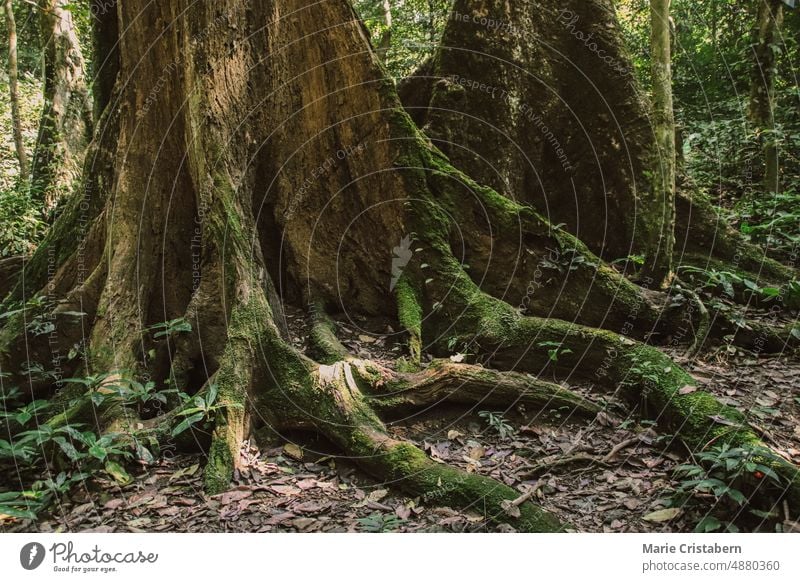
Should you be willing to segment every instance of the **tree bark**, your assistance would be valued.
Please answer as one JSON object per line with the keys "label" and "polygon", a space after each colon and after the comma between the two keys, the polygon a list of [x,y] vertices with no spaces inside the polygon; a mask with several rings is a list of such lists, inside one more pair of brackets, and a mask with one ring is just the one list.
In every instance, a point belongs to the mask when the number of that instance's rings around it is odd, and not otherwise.
{"label": "tree bark", "polygon": [[433,94],[426,114],[413,113],[456,166],[518,201],[534,205],[554,223],[561,223],[604,259],[615,259],[640,254],[657,265],[670,241],[670,203],[656,186],[650,170],[658,156],[648,105],[633,76],[612,3],[606,0],[537,3],[526,1],[511,4],[491,0],[478,3],[457,0],[446,29],[433,76]]}
{"label": "tree bark", "polygon": [[44,50],[44,104],[31,170],[33,192],[40,197],[46,210],[50,210],[68,193],[73,189],[80,174],[86,149],[92,133],[92,102],[87,85],[85,64],[72,17],[67,7],[67,0],[39,0],[38,7],[40,31]]}
{"label": "tree bark", "polygon": [[749,115],[752,124],[760,136],[764,162],[764,171],[763,184],[765,192],[774,193],[780,192],[780,178],[778,140],[775,135],[775,83],[777,55],[781,43],[779,38],[783,20],[783,5],[781,0],[759,0],[756,25],[753,34],[754,63],[750,96]]}
{"label": "tree bark", "polygon": [[655,252],[650,256],[646,257],[644,267],[645,276],[650,276],[660,287],[668,284],[672,277],[672,258],[674,242],[676,166],[676,143],[672,90],[671,55],[672,39],[670,21],[670,8],[671,0],[651,0],[651,75],[653,86],[653,127],[657,149],[652,170],[654,178],[654,190],[664,197],[663,207],[665,215],[659,223],[662,227],[660,232],[654,234],[656,238],[651,247]]}
{"label": "tree bark", "polygon": [[119,68],[119,58],[117,41],[119,36],[117,15],[113,0],[91,0],[90,11],[92,18],[92,30],[93,50],[94,54],[92,91],[94,99],[93,110],[95,121],[102,113],[110,101]]}
{"label": "tree bark", "polygon": [[[51,396],[54,382],[13,366],[14,361],[53,362],[64,348],[88,338],[85,362],[61,362],[62,373],[114,371],[116,376],[148,377],[161,386],[167,381],[192,394],[218,393],[204,479],[210,494],[226,489],[240,463],[240,444],[254,429],[268,427],[278,435],[297,429],[317,431],[375,476],[415,496],[454,506],[481,508],[490,522],[505,522],[522,531],[559,531],[561,521],[529,500],[508,511],[520,493],[502,483],[435,462],[414,444],[391,437],[381,417],[444,399],[460,402],[568,406],[578,414],[594,414],[599,405],[535,374],[572,378],[565,364],[589,379],[602,369],[600,383],[614,389],[624,383],[630,401],[652,403],[653,416],[678,433],[691,450],[700,450],[710,438],[746,447],[765,446],[736,413],[707,394],[681,391],[695,380],[658,350],[597,326],[613,326],[624,333],[645,335],[663,319],[664,296],[638,289],[595,256],[581,242],[526,205],[518,204],[458,171],[408,116],[348,1],[214,2],[128,0],[117,4],[119,67],[111,96],[99,122],[83,176],[90,190],[75,193],[46,241],[38,249],[11,297],[24,300],[34,287],[51,299],[10,317],[0,332],[0,370],[29,388],[31,398]],[[413,371],[393,370],[349,355],[324,315],[330,311],[391,317],[406,338]],[[139,410],[116,403],[95,411],[91,405],[72,407],[56,418],[97,422],[145,442],[167,438],[179,407],[153,419],[139,419]],[[308,310],[312,319],[310,358],[293,346],[278,323],[283,302]],[[191,324],[192,331],[166,341],[153,336],[152,325],[181,317]],[[557,342],[573,354],[554,369],[540,341]],[[448,362],[455,344],[493,368]],[[47,316],[56,329],[47,337],[30,333],[27,320]],[[790,488],[792,507],[800,507],[799,483]],[[794,466],[784,462],[775,468],[793,479]],[[444,360],[421,366],[422,352]],[[523,310],[531,281],[537,284]]]}
{"label": "tree bark", "polygon": [[15,149],[19,165],[19,175],[21,183],[27,183],[29,176],[29,166],[27,154],[23,138],[18,89],[17,39],[16,28],[12,0],[5,0],[4,4],[8,35],[8,63],[7,68],[9,83],[11,114]]}
{"label": "tree bark", "polygon": [[[537,2],[455,1],[439,53],[400,85],[400,93],[409,113],[458,168],[518,202],[532,205],[553,223],[562,225],[606,261],[637,255],[652,267],[670,263],[664,251],[673,248],[673,263],[707,267],[710,261],[730,261],[751,280],[787,285],[797,272],[776,262],[727,226],[707,199],[688,184],[672,200],[657,183],[664,173],[652,171],[661,162],[654,115],[633,76],[633,66],[624,45],[611,1]],[[664,280],[645,272],[637,275],[639,283],[656,289]]]}

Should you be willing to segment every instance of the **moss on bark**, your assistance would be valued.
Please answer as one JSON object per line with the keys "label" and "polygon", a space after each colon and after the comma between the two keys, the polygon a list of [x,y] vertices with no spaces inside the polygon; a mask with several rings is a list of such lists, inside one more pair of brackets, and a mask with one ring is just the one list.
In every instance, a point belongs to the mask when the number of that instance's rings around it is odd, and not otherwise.
{"label": "moss on bark", "polygon": [[397,301],[398,320],[401,326],[406,330],[409,335],[408,345],[411,368],[418,368],[421,362],[422,346],[422,324],[423,312],[418,293],[410,283],[406,277],[400,277],[395,290]]}

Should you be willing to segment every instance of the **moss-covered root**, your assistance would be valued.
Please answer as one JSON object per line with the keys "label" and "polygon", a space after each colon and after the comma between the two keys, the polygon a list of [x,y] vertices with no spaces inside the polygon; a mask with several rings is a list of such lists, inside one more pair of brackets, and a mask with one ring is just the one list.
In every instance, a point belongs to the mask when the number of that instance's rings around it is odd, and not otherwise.
{"label": "moss-covered root", "polygon": [[270,315],[263,311],[263,306],[258,299],[252,299],[249,303],[237,306],[232,310],[228,331],[228,341],[223,353],[218,371],[209,379],[208,385],[216,388],[217,397],[211,404],[215,410],[214,428],[204,475],[204,485],[208,494],[215,494],[226,490],[238,465],[240,446],[244,439],[248,422],[245,408],[253,381],[256,359],[254,342],[259,338],[259,331],[267,323],[261,320]]}
{"label": "moss-covered root", "polygon": [[691,265],[703,269],[713,267],[725,271],[730,270],[732,264],[742,274],[749,274],[749,278],[762,284],[771,283],[780,286],[800,277],[800,273],[794,268],[782,264],[770,258],[767,251],[745,240],[742,234],[731,227],[713,205],[708,197],[691,189],[683,189],[676,197],[676,255],[676,260],[685,265]]}
{"label": "moss-covered root", "polygon": [[[372,386],[379,386],[380,390],[372,390],[369,403],[379,411],[391,414],[429,407],[444,402],[501,407],[511,407],[521,403],[534,410],[556,410],[585,417],[592,417],[602,410],[600,406],[574,392],[553,383],[545,382],[528,375],[509,372],[501,372],[472,365],[456,363],[445,360],[436,360],[424,371],[411,374],[394,374],[385,382],[373,381]],[[354,366],[366,367],[366,374],[375,373],[368,364],[353,362]]]}
{"label": "moss-covered root", "polygon": [[414,496],[419,496],[423,502],[471,509],[481,513],[492,523],[508,523],[519,530],[528,532],[557,531],[562,527],[557,519],[533,503],[525,502],[517,506],[512,503],[522,496],[519,492],[493,479],[472,474],[432,461],[417,446],[388,437],[380,421],[371,410],[358,387],[360,375],[350,362],[339,362],[331,366],[321,366],[312,375],[313,381],[292,395],[295,406],[301,406],[309,418],[313,418],[316,429],[335,443],[361,466],[377,478]]}
{"label": "moss-covered root", "polygon": [[402,276],[398,281],[395,289],[397,301],[397,308],[399,323],[407,332],[409,336],[408,346],[411,369],[419,369],[422,352],[422,321],[423,311],[419,295],[417,291],[406,276]]}
{"label": "moss-covered root", "polygon": [[797,334],[798,324],[782,324],[777,319],[777,312],[771,312],[772,322],[767,323],[755,320],[746,320],[744,311],[737,317],[733,316],[728,312],[724,312],[718,309],[712,309],[711,318],[711,335],[722,338],[728,338],[732,344],[762,353],[784,353],[800,346],[800,338]]}
{"label": "moss-covered root", "polygon": [[425,503],[458,507],[480,513],[491,523],[506,523],[522,532],[554,532],[562,530],[563,526],[556,517],[534,504],[526,501],[518,505],[513,503],[522,496],[519,492],[493,479],[465,472],[452,467],[434,462],[414,445],[380,436],[373,441],[373,454],[362,461],[362,465],[375,475],[398,487],[410,495],[417,496]]}
{"label": "moss-covered root", "polygon": [[[224,393],[220,393],[218,397],[218,404],[222,407],[216,415],[212,435],[207,461],[204,472],[204,488],[209,495],[218,494],[228,489],[239,460],[239,451],[245,436],[245,421],[242,406],[243,396],[238,386],[232,391],[231,386],[227,386]],[[229,368],[220,367],[220,371],[226,374],[231,373],[232,377],[237,373]]]}
{"label": "moss-covered root", "polygon": [[331,364],[341,360],[349,359],[350,354],[346,347],[341,343],[336,334],[336,329],[334,323],[327,314],[323,306],[319,303],[313,303],[310,307],[310,311],[312,319],[312,327],[309,340],[310,344],[310,355],[317,361],[326,364]]}
{"label": "moss-covered root", "polygon": [[[636,404],[642,403],[646,415],[656,421],[667,431],[675,435],[693,452],[724,443],[756,451],[770,448],[756,433],[741,412],[723,404],[711,394],[700,389],[690,375],[661,351],[611,332],[578,326],[556,320],[516,317],[508,313],[503,316],[492,315],[493,327],[487,324],[482,328],[489,330],[476,338],[480,346],[493,355],[493,364],[501,368],[512,366],[522,370],[534,370],[548,364],[547,355],[534,346],[558,344],[562,348],[557,365],[562,371],[572,373],[579,371],[590,379],[613,388],[621,388],[623,395]],[[800,475],[798,467],[776,456],[770,463],[787,483],[787,496],[793,509],[800,512]]]}

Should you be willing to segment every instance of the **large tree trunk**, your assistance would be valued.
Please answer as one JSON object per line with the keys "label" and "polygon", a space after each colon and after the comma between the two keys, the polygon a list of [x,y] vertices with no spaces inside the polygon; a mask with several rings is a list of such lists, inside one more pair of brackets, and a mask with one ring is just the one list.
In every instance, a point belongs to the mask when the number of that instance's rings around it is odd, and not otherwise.
{"label": "large tree trunk", "polygon": [[12,0],[5,0],[4,6],[8,35],[8,64],[7,68],[9,88],[13,134],[16,154],[18,159],[20,180],[24,183],[28,182],[29,170],[28,158],[23,138],[18,89],[17,39],[16,28]]}
{"label": "large tree trunk", "polygon": [[673,202],[652,169],[662,162],[650,105],[638,87],[611,0],[578,0],[563,2],[516,2],[456,0],[438,55],[400,85],[400,94],[409,113],[458,168],[518,202],[533,205],[554,224],[562,224],[604,259],[623,259],[631,255],[642,255],[647,266],[639,282],[657,288],[663,266],[669,262],[663,251],[674,248],[670,229],[675,214],[674,264],[688,263],[706,267],[713,261],[736,262],[736,270],[750,272],[750,279],[786,284],[796,273],[765,257],[765,251],[747,243],[720,218],[706,198],[686,185]]}
{"label": "large tree trunk", "polygon": [[632,76],[611,1],[599,0],[572,2],[456,1],[435,64],[435,85],[430,102],[421,110],[410,112],[459,168],[508,196],[538,208],[555,224],[561,223],[603,258],[615,259],[636,253],[655,257],[662,226],[667,217],[663,192],[656,191],[650,172],[657,154],[646,102]]}
{"label": "large tree trunk", "polygon": [[43,200],[45,209],[50,210],[67,194],[73,190],[79,177],[84,157],[92,132],[92,101],[87,87],[86,68],[72,16],[67,7],[67,0],[39,0],[38,7],[40,29],[44,54],[44,104],[31,171],[33,192]]}
{"label": "large tree trunk", "polygon": [[[612,270],[569,233],[555,227],[529,207],[515,203],[454,168],[409,118],[347,1],[207,2],[130,0],[116,5],[119,28],[116,79],[85,166],[86,191],[77,192],[30,263],[11,298],[26,298],[35,287],[58,303],[43,305],[56,330],[48,337],[32,335],[25,323],[35,307],[13,316],[0,333],[0,372],[14,372],[35,397],[52,393],[52,382],[14,368],[16,360],[53,361],[65,347],[87,338],[87,370],[149,377],[159,384],[168,380],[192,394],[219,393],[205,472],[206,488],[213,493],[226,488],[239,462],[240,443],[253,429],[266,426],[278,434],[297,429],[318,431],[372,474],[414,495],[464,507],[479,506],[489,519],[529,531],[560,530],[559,521],[506,485],[434,462],[413,444],[391,438],[379,416],[448,400],[569,407],[577,414],[596,414],[599,406],[535,375],[551,372],[549,356],[536,342],[557,342],[572,354],[559,361],[560,378],[582,376],[615,389],[624,384],[632,402],[649,401],[659,421],[695,451],[712,439],[749,447],[764,446],[740,415],[704,392],[682,390],[695,380],[659,351],[615,333],[577,324],[613,325],[627,333],[644,335],[662,319],[665,296],[640,290]],[[393,317],[409,341],[408,358],[418,371],[400,372],[354,358],[338,340],[326,313],[331,310]],[[50,422],[77,418],[129,433],[141,442],[167,438],[177,410],[142,420],[134,407],[106,403],[97,412],[84,400]],[[307,309],[312,316],[311,359],[290,345],[279,324],[285,301]],[[485,359],[489,367],[440,361],[421,366],[421,352],[446,356],[454,342]],[[149,327],[183,316],[193,330],[158,342]],[[792,481],[796,468],[778,461],[774,467]],[[533,280],[539,285],[524,310],[519,309]],[[792,507],[800,507],[796,482],[788,494]],[[65,375],[76,367],[60,362]],[[55,248],[56,269],[48,268]],[[85,313],[79,326],[74,312]]]}
{"label": "large tree trunk", "polygon": [[774,133],[775,127],[774,109],[775,105],[775,81],[778,51],[780,44],[780,32],[783,20],[783,0],[759,0],[756,23],[753,34],[753,43],[754,61],[749,109],[749,116],[751,122],[760,135],[764,160],[764,171],[763,182],[765,191],[775,193],[780,192],[778,141]]}

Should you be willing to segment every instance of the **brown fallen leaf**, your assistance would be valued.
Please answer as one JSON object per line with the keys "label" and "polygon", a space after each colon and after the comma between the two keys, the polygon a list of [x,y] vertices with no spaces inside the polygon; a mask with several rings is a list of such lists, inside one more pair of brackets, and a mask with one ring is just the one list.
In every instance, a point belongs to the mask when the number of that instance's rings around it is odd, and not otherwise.
{"label": "brown fallen leaf", "polygon": [[473,446],[469,448],[468,455],[469,459],[477,461],[484,457],[486,453],[486,451],[484,447],[480,445],[476,445],[478,446]]}
{"label": "brown fallen leaf", "polygon": [[292,520],[291,525],[300,530],[306,530],[313,525],[317,523],[317,520],[312,518],[306,518],[300,517],[302,518],[296,518]]}
{"label": "brown fallen leaf", "polygon": [[268,488],[279,495],[287,496],[296,495],[302,491],[299,488],[288,485],[273,485]]}
{"label": "brown fallen leaf", "polygon": [[638,509],[641,505],[641,501],[635,498],[628,498],[622,503],[626,508],[632,511]]}
{"label": "brown fallen leaf", "polygon": [[303,452],[302,448],[297,445],[293,443],[287,443],[283,448],[283,450],[289,457],[299,461],[303,459]]}
{"label": "brown fallen leaf", "polygon": [[125,504],[125,500],[117,498],[118,499],[112,499],[105,503],[103,507],[106,509],[113,510],[117,509]]}
{"label": "brown fallen leaf", "polygon": [[269,518],[266,522],[269,525],[277,525],[283,522],[296,517],[295,513],[289,512],[284,512],[273,516]]}
{"label": "brown fallen leaf", "polygon": [[170,476],[169,482],[171,483],[178,480],[182,477],[195,475],[199,468],[199,464],[195,464],[188,467],[183,468],[176,471]]}
{"label": "brown fallen leaf", "polygon": [[309,501],[295,505],[291,508],[293,512],[302,513],[318,513],[330,507],[331,503],[322,503],[314,501]]}
{"label": "brown fallen leaf", "polygon": [[221,505],[227,505],[235,501],[240,501],[247,498],[252,497],[253,491],[249,489],[244,489],[242,490],[234,490],[228,491],[222,494],[220,498]]}
{"label": "brown fallen leaf", "polygon": [[143,518],[139,518],[128,521],[126,525],[130,528],[134,528],[136,529],[143,528],[152,523],[152,519],[145,517]]}
{"label": "brown fallen leaf", "polygon": [[679,389],[678,393],[681,395],[685,395],[690,394],[696,392],[698,388],[697,386],[690,385],[686,385]]}

